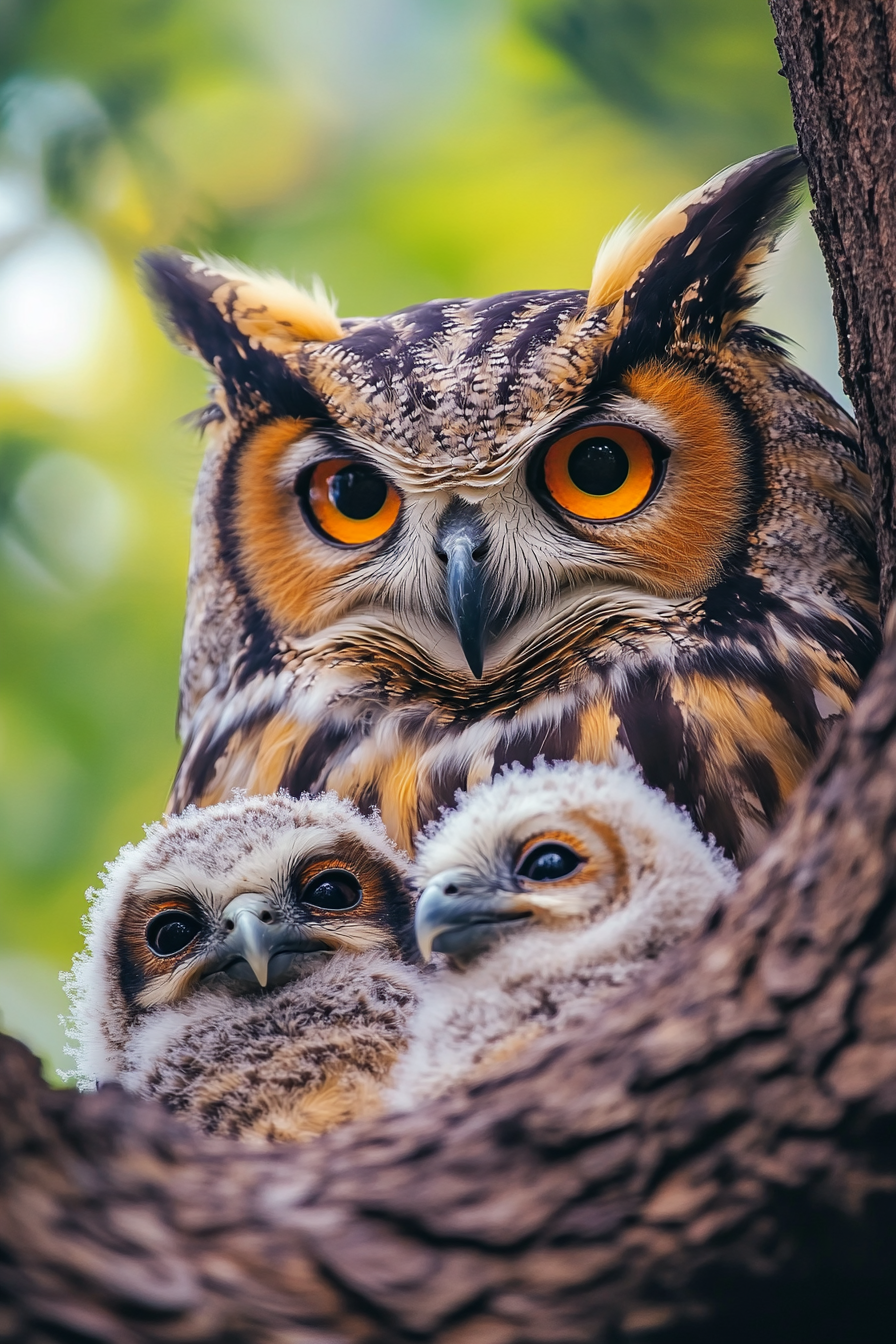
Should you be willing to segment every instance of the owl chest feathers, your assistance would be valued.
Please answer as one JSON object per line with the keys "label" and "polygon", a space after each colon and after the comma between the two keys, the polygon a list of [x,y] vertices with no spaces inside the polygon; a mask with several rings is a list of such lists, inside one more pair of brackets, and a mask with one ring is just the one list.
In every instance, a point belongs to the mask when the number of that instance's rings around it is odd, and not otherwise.
{"label": "owl chest feathers", "polygon": [[336,665],[307,656],[294,670],[259,676],[230,695],[223,733],[220,707],[212,698],[189,737],[173,803],[176,809],[192,799],[207,805],[227,797],[234,786],[262,795],[284,787],[294,794],[331,789],[380,812],[394,841],[409,849],[418,829],[453,803],[456,792],[491,778],[504,764],[532,765],[537,758],[613,762],[622,747],[635,757],[649,783],[689,811],[697,825],[743,864],[759,846],[836,715],[848,708],[856,682],[852,665],[806,640],[796,677],[771,638],[739,647],[732,639],[714,664],[684,620],[678,620],[667,635],[656,629],[636,635],[629,626],[611,645],[604,664],[587,646],[554,652],[521,688],[511,675],[491,685],[492,700],[476,715],[440,698],[433,668],[428,684],[399,663],[388,676],[385,648],[380,647],[381,678],[372,677],[370,663],[355,650]]}

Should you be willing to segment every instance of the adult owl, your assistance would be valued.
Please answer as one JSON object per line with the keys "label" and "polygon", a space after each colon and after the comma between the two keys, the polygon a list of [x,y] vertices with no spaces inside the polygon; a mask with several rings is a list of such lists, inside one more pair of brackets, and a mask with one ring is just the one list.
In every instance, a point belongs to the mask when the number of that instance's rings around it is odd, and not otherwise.
{"label": "adult owl", "polygon": [[405,1042],[407,1019],[416,1002],[417,971],[402,954],[411,920],[406,858],[391,845],[380,822],[363,818],[351,804],[332,795],[297,799],[282,795],[233,799],[205,809],[192,808],[147,828],[147,837],[108,865],[86,921],[85,950],[76,957],[67,987],[73,1005],[69,1029],[81,1087],[113,1081],[138,1094],[159,1099],[205,1132],[245,1138],[303,1140],[380,1107],[382,1086]]}
{"label": "adult owl", "polygon": [[179,725],[184,747],[170,806],[216,802],[238,785],[252,792],[334,790],[380,812],[392,837],[404,847],[441,806],[512,761],[609,759],[620,744],[636,758],[646,775],[742,864],[754,853],[822,740],[828,720],[848,709],[879,643],[868,479],[851,419],[789,359],[781,339],[747,321],[757,296],[757,271],[791,217],[802,165],[787,148],[738,165],[641,226],[623,226],[600,249],[589,291],[533,291],[422,303],[381,318],[338,319],[323,295],[302,292],[284,280],[168,251],[146,257],[147,280],[175,335],[215,376],[213,399],[199,419],[213,431],[196,493]]}

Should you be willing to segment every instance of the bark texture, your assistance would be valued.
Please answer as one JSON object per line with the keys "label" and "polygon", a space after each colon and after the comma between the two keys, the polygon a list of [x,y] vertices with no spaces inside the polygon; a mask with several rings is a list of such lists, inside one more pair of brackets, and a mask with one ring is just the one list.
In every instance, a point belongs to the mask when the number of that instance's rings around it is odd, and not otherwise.
{"label": "bark texture", "polygon": [[890,1341],[896,1300],[896,648],[888,647],[846,727],[799,795],[789,822],[716,924],[586,1029],[543,1045],[505,1075],[415,1114],[348,1129],[302,1149],[253,1150],[194,1136],[163,1112],[110,1089],[87,1097],[47,1090],[23,1047],[5,1039],[0,1057],[0,1336],[17,1340],[215,1340],[315,1344],[346,1340],[436,1340],[458,1344],[636,1339],[696,1341]]}
{"label": "bark texture", "polygon": [[896,403],[892,390],[896,363],[896,109],[896,5],[893,0],[769,0],[778,31],[777,44],[790,90],[799,145],[808,166],[809,184],[815,207],[813,218],[832,286],[844,386],[853,404],[875,487],[884,612],[891,606],[896,590]]}
{"label": "bark texture", "polygon": [[[740,1344],[890,1344],[896,1306],[896,648],[890,643],[845,726],[794,801],[787,824],[712,927],[584,1029],[544,1042],[503,1075],[419,1112],[342,1131],[304,1148],[253,1150],[192,1135],[164,1112],[111,1089],[89,1097],[49,1091],[23,1047],[0,1039],[0,1338],[19,1341],[225,1341],[229,1344],[334,1344],[338,1341],[438,1341],[442,1344],[559,1344],[624,1340]],[[772,0],[836,297],[848,389],[856,404],[876,485],[888,592],[896,574],[892,521],[896,406],[889,389],[896,339],[890,278],[896,274],[896,175],[893,171],[892,6],[859,0]]]}

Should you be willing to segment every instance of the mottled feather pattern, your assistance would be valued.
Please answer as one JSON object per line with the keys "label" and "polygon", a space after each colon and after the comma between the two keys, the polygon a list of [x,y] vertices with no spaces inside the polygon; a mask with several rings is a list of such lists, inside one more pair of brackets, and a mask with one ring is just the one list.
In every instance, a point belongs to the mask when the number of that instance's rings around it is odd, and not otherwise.
{"label": "mottled feather pattern", "polygon": [[[734,887],[737,871],[717,850],[703,842],[687,818],[645,785],[629,759],[612,766],[564,762],[552,767],[541,761],[529,773],[513,767],[467,795],[418,844],[413,878],[421,891],[418,918],[434,895],[443,910],[469,903],[481,921],[484,905],[494,912],[522,916],[514,923],[495,926],[497,933],[462,967],[444,953],[419,990],[419,1003],[407,1024],[406,1045],[389,1080],[390,1105],[407,1108],[496,1070],[534,1040],[562,1029],[576,1019],[599,1026],[601,1011],[608,999],[642,975],[649,964],[693,932]],[[552,840],[570,848],[580,863],[564,876],[537,884],[519,873],[520,856]],[[474,922],[469,928],[474,937],[483,926]]]}
{"label": "mottled feather pattern", "polygon": [[[621,756],[616,766],[536,761],[530,772],[515,764],[479,784],[421,838],[414,875],[376,822],[333,795],[245,797],[166,818],[110,865],[85,925],[86,943],[68,980],[80,1086],[116,1082],[135,1094],[160,1101],[202,1132],[254,1143],[306,1141],[343,1123],[411,1104],[469,1082],[507,1061],[528,1043],[583,1014],[596,1021],[608,996],[637,977],[648,963],[690,934],[735,884],[735,868]],[[308,877],[356,876],[359,905],[327,918],[308,893]],[[448,930],[455,942],[423,970],[400,936],[417,885],[415,927],[425,959],[433,937]],[[525,863],[546,847],[566,860],[563,873],[543,879]],[[157,942],[158,919],[173,915],[193,919],[170,945]],[[277,950],[299,925],[317,940],[284,962]],[[371,945],[357,936],[364,929],[379,933]]]}
{"label": "mottled feather pattern", "polygon": [[[391,844],[379,819],[363,817],[351,803],[331,793],[312,798],[286,796],[248,797],[239,792],[213,807],[187,809],[152,825],[140,845],[127,845],[105,871],[85,921],[85,950],[76,957],[67,988],[73,1005],[72,1049],[82,1087],[115,1080],[134,1091],[147,1091],[147,1061],[157,1054],[132,1044],[144,1030],[171,1046],[202,1021],[213,1022],[222,1005],[253,996],[259,985],[252,976],[234,979],[229,972],[244,960],[245,947],[233,943],[240,923],[231,906],[247,898],[269,927],[282,929],[286,979],[300,970],[299,985],[283,1012],[316,1025],[319,1052],[325,1025],[314,1005],[317,980],[334,993],[329,965],[334,953],[346,953],[348,980],[353,965],[361,978],[369,974],[373,1002],[383,987],[379,978],[395,967],[397,994],[406,998],[413,969],[402,979],[401,964],[414,961],[407,858]],[[344,912],[306,904],[302,893],[310,878],[333,870],[350,872],[357,881],[358,901]],[[150,932],[159,915],[185,914],[191,923],[182,945],[154,947]],[[357,1065],[342,1043],[333,1052],[334,1067],[321,1082]],[[235,1011],[234,1021],[252,1019],[252,1007]],[[151,1087],[167,1087],[161,1076]],[[287,947],[300,958],[289,962]],[[268,965],[276,966],[275,946]]]}
{"label": "mottled feather pattern", "polygon": [[[781,340],[747,322],[763,261],[790,218],[801,169],[793,151],[778,151],[724,173],[647,225],[620,235],[599,259],[591,291],[526,292],[424,303],[382,318],[342,320],[339,338],[287,340],[288,319],[235,307],[233,276],[170,254],[149,264],[169,320],[216,374],[225,419],[213,425],[197,492],[181,686],[183,756],[170,805],[218,801],[237,785],[255,791],[336,789],[381,812],[391,835],[402,845],[460,789],[487,778],[503,763],[537,756],[604,759],[630,749],[650,779],[743,864],[756,852],[835,717],[848,708],[879,647],[869,483],[851,419],[789,359]],[[665,453],[662,484],[640,510],[602,525],[565,514],[546,498],[539,473],[549,445],[578,426],[606,422],[632,425]],[[292,484],[327,456],[372,464],[402,497],[398,522],[380,541],[355,548],[330,544],[307,525]],[[480,526],[488,608],[482,676],[472,675],[451,624],[439,536],[460,507]]]}
{"label": "mottled feather pattern", "polygon": [[381,953],[337,955],[307,976],[268,993],[234,997],[222,989],[206,992],[198,999],[150,1015],[134,1026],[127,1044],[127,1085],[131,1090],[160,1101],[203,1132],[260,1143],[274,1141],[303,1142],[349,1120],[375,1115],[383,1109],[382,1090],[404,1045],[410,1016],[419,997],[419,977],[413,968]]}

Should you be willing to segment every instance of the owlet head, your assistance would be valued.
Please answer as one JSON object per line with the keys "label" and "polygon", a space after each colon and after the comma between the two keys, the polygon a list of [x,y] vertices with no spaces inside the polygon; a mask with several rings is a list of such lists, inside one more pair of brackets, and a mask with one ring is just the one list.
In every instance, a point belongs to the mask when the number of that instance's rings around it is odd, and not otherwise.
{"label": "owlet head", "polygon": [[281,793],[270,797],[243,797],[203,809],[192,808],[149,827],[140,845],[126,847],[108,869],[87,920],[86,951],[76,958],[71,992],[84,1074],[101,1078],[110,1075],[109,1062],[125,1045],[135,1019],[155,1007],[180,1003],[204,985],[235,994],[259,993],[302,975],[334,951],[360,952],[379,947],[397,951],[411,919],[405,857],[388,841],[381,823],[363,818],[351,804],[331,794],[297,799]]}
{"label": "owlet head", "polygon": [[499,941],[535,925],[557,929],[601,921],[625,905],[658,892],[668,904],[671,888],[697,888],[711,899],[732,885],[734,868],[702,841],[686,817],[672,807],[630,767],[567,763],[550,766],[540,763],[531,771],[512,769],[473,790],[420,841],[413,876],[420,893],[415,910],[415,929],[421,953],[427,959],[435,949],[463,964]]}

